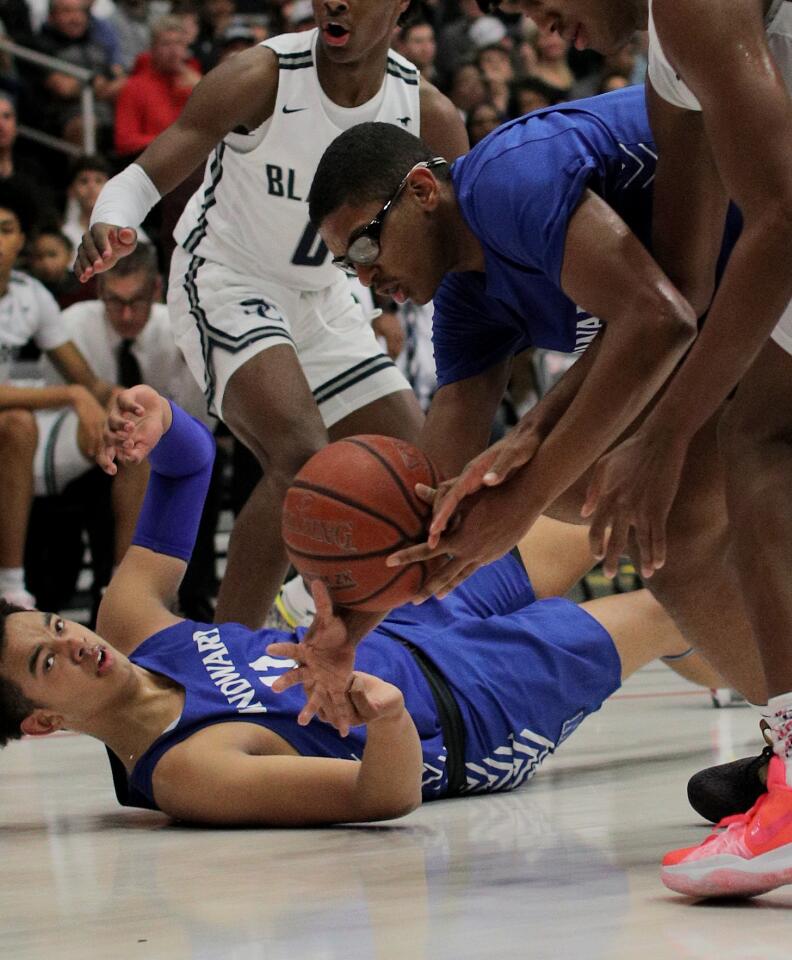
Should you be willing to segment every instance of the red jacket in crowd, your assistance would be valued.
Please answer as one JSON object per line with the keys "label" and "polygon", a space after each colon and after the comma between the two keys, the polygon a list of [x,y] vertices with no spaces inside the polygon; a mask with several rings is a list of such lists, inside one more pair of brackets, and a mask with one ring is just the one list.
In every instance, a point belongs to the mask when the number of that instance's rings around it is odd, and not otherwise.
{"label": "red jacket in crowd", "polygon": [[115,149],[119,155],[136,155],[148,146],[158,135],[178,118],[195,85],[195,73],[200,73],[200,68],[196,60],[187,61],[183,74],[166,74],[155,69],[152,64],[150,54],[144,53],[138,57],[132,74],[120,92],[116,104],[115,131]]}

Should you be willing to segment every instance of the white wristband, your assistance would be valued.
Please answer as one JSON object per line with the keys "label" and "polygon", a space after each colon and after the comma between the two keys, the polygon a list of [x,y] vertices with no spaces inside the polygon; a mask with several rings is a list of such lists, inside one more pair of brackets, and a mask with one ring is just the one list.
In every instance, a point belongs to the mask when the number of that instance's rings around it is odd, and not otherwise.
{"label": "white wristband", "polygon": [[161,198],[160,193],[143,168],[138,163],[132,163],[105,184],[94,206],[90,219],[90,227],[98,222],[107,223],[122,227],[138,228],[149,212]]}

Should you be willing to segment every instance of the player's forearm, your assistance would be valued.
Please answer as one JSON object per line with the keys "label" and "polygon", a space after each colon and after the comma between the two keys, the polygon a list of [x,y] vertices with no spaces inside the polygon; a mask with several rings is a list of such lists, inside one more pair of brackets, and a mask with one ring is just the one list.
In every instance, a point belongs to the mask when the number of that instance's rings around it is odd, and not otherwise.
{"label": "player's forearm", "polygon": [[666,392],[648,418],[643,429],[687,443],[718,409],[748,369],[768,339],[781,314],[792,297],[792,272],[789,267],[792,244],[792,226],[779,217],[768,219],[746,227],[733,252],[708,316],[695,344]]}
{"label": "player's forearm", "polygon": [[405,708],[398,717],[378,720],[367,725],[367,739],[358,776],[355,793],[356,805],[361,814],[350,819],[372,820],[387,819],[405,815],[418,807],[421,802],[421,783],[423,771],[423,759],[420,739],[414,723]]}
{"label": "player's forearm", "polygon": [[509,358],[477,376],[442,386],[435,395],[422,430],[419,445],[426,453],[442,476],[448,478],[456,476],[467,463],[487,447],[495,414],[507,384],[511,363]]}
{"label": "player's forearm", "polygon": [[18,387],[11,384],[0,385],[0,409],[18,408],[32,410],[49,409],[74,405],[76,394],[73,385],[34,387]]}
{"label": "player's forearm", "polygon": [[515,478],[527,505],[527,513],[533,520],[561,495],[608,449],[617,441],[656,394],[670,376],[689,345],[692,334],[692,315],[682,300],[668,300],[669,315],[663,320],[605,330],[599,350],[571,402],[528,464]]}
{"label": "player's forearm", "polygon": [[535,429],[546,437],[555,426],[567,410],[591,371],[598,356],[603,336],[601,332],[583,354],[566,372],[552,388],[529,413]]}
{"label": "player's forearm", "polygon": [[215,452],[214,440],[206,427],[187,414],[175,404],[162,400],[164,407],[163,421],[166,431],[148,456],[151,471],[143,505],[141,509],[132,542],[153,551],[188,561],[194,545],[211,476]]}

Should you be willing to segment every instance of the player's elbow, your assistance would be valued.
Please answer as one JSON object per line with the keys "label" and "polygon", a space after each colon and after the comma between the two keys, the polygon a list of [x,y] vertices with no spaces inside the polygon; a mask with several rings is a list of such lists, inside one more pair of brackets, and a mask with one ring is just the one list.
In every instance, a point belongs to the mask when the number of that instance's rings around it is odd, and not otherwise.
{"label": "player's elbow", "polygon": [[682,356],[692,344],[697,334],[697,320],[695,311],[688,301],[669,281],[664,283],[656,284],[642,292],[639,303],[636,307],[638,316],[644,317],[645,323],[643,333],[654,341],[655,347]]}
{"label": "player's elbow", "polygon": [[416,789],[374,800],[367,801],[353,819],[360,822],[372,822],[399,819],[413,812],[421,806],[422,800],[420,785]]}

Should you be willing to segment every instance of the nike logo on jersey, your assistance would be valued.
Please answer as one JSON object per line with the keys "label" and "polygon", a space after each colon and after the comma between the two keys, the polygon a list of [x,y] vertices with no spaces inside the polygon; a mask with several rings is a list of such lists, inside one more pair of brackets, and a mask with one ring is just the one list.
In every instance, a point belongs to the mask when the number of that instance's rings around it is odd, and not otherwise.
{"label": "nike logo on jersey", "polygon": [[397,118],[398,122],[400,123],[405,127],[407,127],[411,121],[411,117],[407,116],[403,117]]}
{"label": "nike logo on jersey", "polygon": [[291,109],[284,105],[282,108],[282,112],[285,114],[290,114],[298,112],[301,112],[309,108],[293,108]]}

